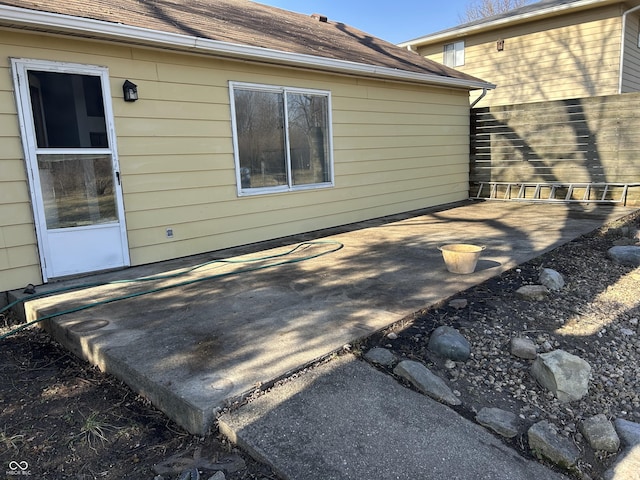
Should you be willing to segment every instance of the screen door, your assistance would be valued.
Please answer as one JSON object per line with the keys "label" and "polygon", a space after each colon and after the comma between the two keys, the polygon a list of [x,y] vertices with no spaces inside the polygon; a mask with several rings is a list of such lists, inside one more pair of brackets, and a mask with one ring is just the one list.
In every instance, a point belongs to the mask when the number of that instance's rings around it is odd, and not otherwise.
{"label": "screen door", "polygon": [[129,264],[128,248],[123,213],[122,192],[116,152],[107,69],[99,67],[13,59],[13,64],[23,140],[44,279],[121,267]]}

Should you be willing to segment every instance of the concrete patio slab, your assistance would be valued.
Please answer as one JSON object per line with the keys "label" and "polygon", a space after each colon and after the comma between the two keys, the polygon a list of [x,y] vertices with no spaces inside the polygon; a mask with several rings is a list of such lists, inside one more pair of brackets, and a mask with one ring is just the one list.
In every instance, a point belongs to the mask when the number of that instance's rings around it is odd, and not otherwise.
{"label": "concrete patio slab", "polygon": [[524,458],[482,427],[463,418],[450,408],[403,386],[394,379],[347,353],[274,388],[267,394],[253,400],[236,411],[224,414],[219,418],[220,429],[227,437],[257,458],[268,463],[283,480],[305,479],[344,480],[354,479],[453,480],[481,479],[486,480],[558,480],[567,478],[534,461]]}
{"label": "concrete patio slab", "polygon": [[[29,320],[118,296],[132,295],[130,299],[109,303],[48,320],[43,324],[60,343],[105,371],[113,373],[192,433],[203,434],[213,425],[218,410],[233,400],[338,350],[347,343],[369,335],[422,308],[428,307],[612,220],[630,213],[635,209],[619,207],[493,202],[464,203],[459,205],[371,221],[347,227],[293,237],[268,250],[230,249],[198,260],[233,256],[233,261],[269,257],[262,261],[226,264],[214,263],[174,278],[143,282],[111,284],[34,300],[25,305]],[[446,269],[437,245],[462,242],[486,246],[474,273],[466,275],[451,274]],[[175,261],[81,280],[93,282],[175,271],[182,264]],[[288,252],[299,242],[316,238],[328,243],[304,245],[284,257],[273,257]],[[303,261],[264,268],[285,261],[298,260],[323,253],[328,254]],[[184,259],[184,266],[192,266],[194,259]],[[344,247],[334,252],[338,241]]]}

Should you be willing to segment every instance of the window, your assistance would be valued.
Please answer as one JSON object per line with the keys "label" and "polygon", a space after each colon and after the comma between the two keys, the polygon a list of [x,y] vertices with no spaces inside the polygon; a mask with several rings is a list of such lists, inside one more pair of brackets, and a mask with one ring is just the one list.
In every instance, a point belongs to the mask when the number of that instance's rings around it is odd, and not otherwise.
{"label": "window", "polygon": [[243,195],[326,187],[333,185],[330,107],[330,92],[238,83],[230,82],[237,183],[239,195]]}
{"label": "window", "polygon": [[443,56],[443,63],[447,66],[452,67],[456,67],[464,65],[464,41],[457,42],[444,45]]}
{"label": "window", "polygon": [[75,73],[40,70],[26,69],[35,137],[37,165],[46,226],[50,230],[118,222],[117,202],[112,155],[109,149],[103,89],[101,76]]}

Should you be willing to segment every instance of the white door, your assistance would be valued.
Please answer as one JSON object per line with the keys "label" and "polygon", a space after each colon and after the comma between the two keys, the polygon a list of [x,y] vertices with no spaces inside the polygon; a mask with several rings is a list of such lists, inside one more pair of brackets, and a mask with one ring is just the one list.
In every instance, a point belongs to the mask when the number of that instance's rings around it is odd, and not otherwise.
{"label": "white door", "polygon": [[121,267],[129,265],[128,248],[111,106],[111,99],[107,68],[82,65],[19,59],[13,59],[12,63],[22,135],[44,279]]}

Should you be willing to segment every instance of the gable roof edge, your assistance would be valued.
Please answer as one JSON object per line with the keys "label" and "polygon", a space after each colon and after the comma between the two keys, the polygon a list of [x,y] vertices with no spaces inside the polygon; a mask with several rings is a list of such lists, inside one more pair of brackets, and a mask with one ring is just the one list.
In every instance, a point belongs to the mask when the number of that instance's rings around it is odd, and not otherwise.
{"label": "gable roof edge", "polygon": [[530,11],[517,15],[513,15],[509,16],[497,15],[494,20],[489,19],[483,22],[472,22],[473,24],[465,26],[464,24],[459,27],[454,27],[396,44],[400,47],[407,48],[418,47],[447,40],[498,28],[504,25],[518,23],[539,17],[551,16],[560,13],[571,10],[586,8],[597,5],[599,6],[614,3],[620,3],[621,0],[611,0],[607,1],[599,0],[582,0],[576,2],[565,4],[551,6],[537,10]]}
{"label": "gable roof edge", "polygon": [[116,41],[134,45],[163,47],[178,51],[206,54],[232,59],[250,60],[268,64],[288,66],[381,79],[401,81],[470,90],[485,89],[492,89],[496,86],[487,82],[455,78],[434,74],[414,72],[392,68],[304,54],[251,46],[156,30],[61,14],[4,5],[0,5],[0,26],[28,28],[49,33],[73,34],[80,37]]}

